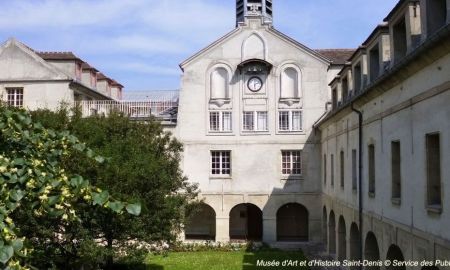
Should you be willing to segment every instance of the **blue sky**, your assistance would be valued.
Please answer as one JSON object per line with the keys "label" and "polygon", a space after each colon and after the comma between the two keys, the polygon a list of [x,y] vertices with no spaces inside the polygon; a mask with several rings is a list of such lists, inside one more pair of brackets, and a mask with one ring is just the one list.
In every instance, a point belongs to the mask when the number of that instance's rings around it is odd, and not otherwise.
{"label": "blue sky", "polygon": [[[233,29],[235,24],[235,0],[59,0],[0,0],[2,8],[0,10],[0,41],[13,36],[38,51],[72,51],[81,58],[124,85],[126,90],[167,90],[179,88],[181,72],[178,64],[219,37]],[[311,48],[354,48],[363,42],[378,23],[380,23],[397,2],[397,0],[274,0],[274,27]]]}

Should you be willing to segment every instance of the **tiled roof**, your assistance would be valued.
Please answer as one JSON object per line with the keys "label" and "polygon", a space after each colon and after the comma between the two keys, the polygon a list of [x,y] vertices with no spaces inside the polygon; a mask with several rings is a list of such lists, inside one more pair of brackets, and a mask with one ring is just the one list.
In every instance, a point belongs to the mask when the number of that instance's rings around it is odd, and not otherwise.
{"label": "tiled roof", "polygon": [[83,61],[71,52],[36,52],[39,56],[45,60],[74,60]]}
{"label": "tiled roof", "polygon": [[82,65],[82,69],[85,70],[91,70],[95,72],[98,72],[98,70],[90,65],[86,62],[83,62]]}
{"label": "tiled roof", "polygon": [[355,51],[355,49],[317,49],[315,51],[322,55],[331,61],[332,61],[332,64],[341,65],[345,64],[350,57],[352,56]]}
{"label": "tiled roof", "polygon": [[124,86],[120,84],[120,83],[113,79],[112,80],[112,86],[117,86],[123,88]]}

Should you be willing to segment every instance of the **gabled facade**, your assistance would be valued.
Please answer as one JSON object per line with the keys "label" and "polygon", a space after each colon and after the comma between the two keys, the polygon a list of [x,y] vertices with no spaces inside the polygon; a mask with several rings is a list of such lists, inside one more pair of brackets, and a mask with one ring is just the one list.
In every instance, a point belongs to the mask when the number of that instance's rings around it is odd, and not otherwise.
{"label": "gabled facade", "polygon": [[3,43],[0,48],[0,95],[3,101],[13,106],[24,107],[31,110],[42,108],[55,109],[59,107],[63,104],[67,104],[71,106],[76,102],[86,100],[111,100],[118,99],[121,95],[122,87],[119,83],[115,83],[117,88],[114,95],[108,92],[98,90],[97,85],[97,70],[77,57],[71,52],[37,52],[18,41],[12,38]]}
{"label": "gabled facade", "polygon": [[266,13],[267,1],[238,1],[238,11],[245,3],[245,20],[237,13],[237,28],[179,65],[183,69],[182,86],[180,92],[176,136],[184,145],[183,170],[191,181],[198,183],[205,203],[203,209],[186,228],[185,239],[213,239],[220,241],[244,239],[261,240],[272,243],[278,241],[321,241],[320,224],[320,202],[321,198],[320,179],[317,171],[320,165],[319,143],[312,126],[325,112],[325,105],[329,99],[329,79],[338,72],[343,63],[337,60],[342,53],[348,54],[349,50],[326,52],[334,58],[330,60],[319,52],[309,48],[274,29]]}

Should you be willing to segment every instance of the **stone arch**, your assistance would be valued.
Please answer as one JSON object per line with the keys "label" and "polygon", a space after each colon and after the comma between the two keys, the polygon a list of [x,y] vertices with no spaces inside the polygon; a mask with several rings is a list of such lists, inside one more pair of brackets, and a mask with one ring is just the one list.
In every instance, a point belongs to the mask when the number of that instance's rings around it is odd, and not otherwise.
{"label": "stone arch", "polygon": [[230,240],[246,240],[261,241],[263,229],[262,228],[262,212],[259,207],[253,204],[246,203],[236,205],[232,208],[229,214],[229,234]]}
{"label": "stone arch", "polygon": [[350,259],[353,260],[361,260],[360,238],[360,232],[358,227],[357,224],[353,222],[351,225],[350,230]]}
{"label": "stone arch", "polygon": [[342,215],[339,217],[338,226],[338,260],[342,261],[346,259],[347,255],[346,250],[347,244],[346,237],[347,237],[346,232],[346,228],[345,221]]}
{"label": "stone arch", "polygon": [[280,207],[277,212],[277,241],[308,241],[309,230],[308,226],[309,222],[309,214],[307,209],[302,205],[298,203],[289,203]]}
{"label": "stone arch", "polygon": [[328,252],[331,254],[335,254],[336,252],[336,228],[335,215],[333,209],[330,213],[329,217],[328,232],[329,241],[328,248]]}
{"label": "stone arch", "polygon": [[[396,246],[398,245],[392,244],[387,251],[386,260],[390,260],[391,262],[395,260],[400,261],[404,261],[404,258],[403,253],[400,248],[400,247]],[[391,265],[385,268],[388,270],[406,270],[406,267],[404,266],[395,266],[395,267]]]}
{"label": "stone arch", "polygon": [[[379,247],[375,234],[373,232],[369,231],[366,236],[364,248],[364,259],[371,261],[376,261],[380,260],[380,256]],[[380,267],[378,266],[372,266],[370,267],[365,268],[367,269],[380,269]]]}
{"label": "stone arch", "polygon": [[255,32],[254,32],[243,42],[242,47],[242,61],[244,61],[250,59],[259,59],[266,60],[267,52],[266,42],[265,41],[262,36]]}
{"label": "stone arch", "polygon": [[190,240],[215,240],[216,232],[216,214],[213,208],[205,203],[201,203],[191,212],[190,216],[186,217],[185,232],[185,239]]}
{"label": "stone arch", "polygon": [[225,67],[219,66],[213,69],[210,74],[210,95],[211,99],[229,99],[230,97],[230,90],[229,92],[230,86],[229,87],[230,82],[230,76],[229,72]]}
{"label": "stone arch", "polygon": [[324,206],[323,209],[322,226],[322,230],[323,242],[326,246],[328,243],[328,239],[327,224],[328,226],[327,219],[327,213],[326,206]]}

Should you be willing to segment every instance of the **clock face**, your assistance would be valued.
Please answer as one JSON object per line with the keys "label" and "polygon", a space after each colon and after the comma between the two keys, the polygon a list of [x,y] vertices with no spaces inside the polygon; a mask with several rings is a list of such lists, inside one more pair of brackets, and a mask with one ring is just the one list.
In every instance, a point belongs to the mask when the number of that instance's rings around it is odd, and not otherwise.
{"label": "clock face", "polygon": [[258,77],[254,76],[249,79],[247,85],[249,90],[255,92],[259,91],[262,87],[262,80]]}

